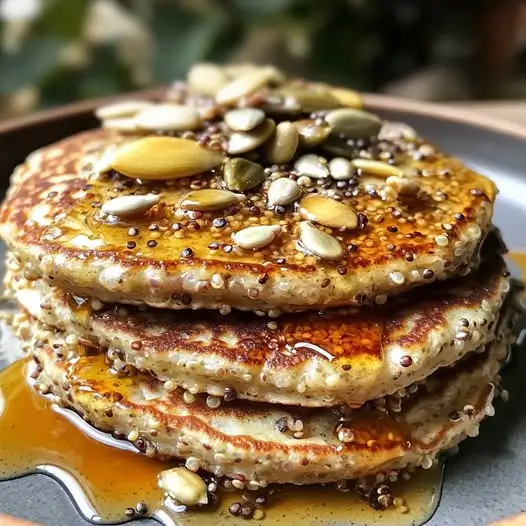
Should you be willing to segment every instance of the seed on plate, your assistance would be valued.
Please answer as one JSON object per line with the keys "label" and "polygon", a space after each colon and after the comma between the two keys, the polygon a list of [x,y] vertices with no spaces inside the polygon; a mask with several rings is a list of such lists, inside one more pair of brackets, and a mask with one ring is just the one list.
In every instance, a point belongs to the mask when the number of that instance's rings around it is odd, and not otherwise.
{"label": "seed on plate", "polygon": [[130,117],[122,117],[118,118],[106,119],[102,121],[102,127],[106,129],[110,129],[118,131],[127,132],[137,132],[137,125],[135,119]]}
{"label": "seed on plate", "polygon": [[335,88],[330,88],[330,93],[339,101],[341,105],[352,108],[356,108],[359,109],[363,107],[363,100],[360,94],[356,91],[350,89],[342,88]]}
{"label": "seed on plate", "polygon": [[230,158],[225,164],[223,168],[223,175],[226,186],[229,190],[237,192],[244,192],[253,188],[262,183],[265,177],[263,168],[261,165],[243,158]]}
{"label": "seed on plate", "polygon": [[136,124],[138,128],[150,131],[161,130],[179,131],[196,129],[202,124],[200,115],[194,107],[172,104],[159,104],[150,107],[138,113],[135,117]]}
{"label": "seed on plate", "polygon": [[235,131],[249,131],[260,125],[265,120],[265,113],[261,110],[257,108],[242,108],[228,111],[224,116],[224,120],[229,128]]}
{"label": "seed on plate", "polygon": [[254,226],[246,228],[233,234],[232,237],[237,245],[244,249],[259,249],[271,243],[281,231],[281,227],[278,225],[264,225],[260,226]]}
{"label": "seed on plate", "polygon": [[391,186],[397,193],[405,195],[414,195],[418,193],[420,189],[419,180],[413,177],[397,176],[390,176],[385,181],[386,185]]}
{"label": "seed on plate", "polygon": [[217,189],[202,189],[190,192],[185,195],[180,203],[181,209],[196,211],[215,211],[220,210],[236,204],[240,201],[240,196],[230,191]]}
{"label": "seed on plate", "polygon": [[153,103],[145,100],[127,100],[123,101],[117,102],[100,107],[95,111],[96,117],[102,120],[111,119],[117,119],[125,117],[131,117],[143,110],[153,105]]}
{"label": "seed on plate", "polygon": [[220,88],[216,94],[216,102],[219,104],[231,104],[237,102],[238,99],[245,97],[259,90],[272,80],[272,74],[270,70],[265,68],[257,69],[240,76]]}
{"label": "seed on plate", "polygon": [[417,137],[416,131],[411,127],[405,123],[389,121],[383,123],[382,127],[377,137],[382,140],[389,140],[404,139],[410,141],[414,141]]}
{"label": "seed on plate", "polygon": [[275,125],[274,120],[267,119],[256,128],[248,132],[234,132],[230,135],[228,143],[227,152],[232,155],[242,154],[254,150],[260,146],[274,133]]}
{"label": "seed on plate", "polygon": [[375,115],[362,110],[349,108],[342,108],[331,111],[325,115],[325,119],[332,128],[334,132],[340,133],[349,138],[354,139],[364,139],[378,134],[382,125],[382,121]]}
{"label": "seed on plate", "polygon": [[308,113],[340,107],[339,101],[326,89],[310,87],[295,87],[289,86],[273,91],[271,95],[283,99],[285,106],[291,109]]}
{"label": "seed on plate", "polygon": [[284,121],[277,125],[274,133],[271,137],[265,144],[263,148],[266,157],[271,163],[280,165],[288,163],[293,158],[298,146],[298,131],[296,126],[293,122]]}
{"label": "seed on plate", "polygon": [[228,78],[223,69],[213,64],[205,63],[198,63],[191,67],[187,76],[187,83],[190,90],[212,96],[216,94],[218,90],[228,82]]}
{"label": "seed on plate", "polygon": [[315,227],[308,221],[301,221],[299,228],[299,240],[306,251],[323,259],[332,260],[337,260],[342,258],[344,254],[343,248],[337,239],[327,233],[320,230]]}
{"label": "seed on plate", "polygon": [[319,179],[325,178],[329,176],[329,170],[327,164],[327,160],[324,158],[315,154],[306,154],[297,159],[294,165],[294,169],[299,176],[303,175],[314,178]]}
{"label": "seed on plate", "polygon": [[312,221],[331,228],[342,229],[355,229],[358,225],[358,217],[355,211],[348,206],[342,203],[328,197],[319,195],[308,195],[301,200],[299,212],[302,218],[308,221]]}
{"label": "seed on plate", "polygon": [[352,165],[350,161],[342,157],[335,157],[330,161],[328,166],[331,177],[336,180],[348,180],[352,178],[354,174],[354,170]]}
{"label": "seed on plate", "polygon": [[147,210],[159,202],[159,196],[154,194],[146,194],[144,195],[131,195],[118,197],[105,202],[101,207],[101,213],[123,217],[146,211]]}
{"label": "seed on plate", "polygon": [[299,136],[299,143],[302,148],[314,148],[327,140],[331,132],[331,127],[325,123],[319,124],[310,119],[304,119],[295,122]]}
{"label": "seed on plate", "polygon": [[172,499],[176,502],[187,506],[204,505],[208,504],[207,484],[200,476],[184,467],[178,467],[163,471],[158,475],[158,486]]}
{"label": "seed on plate", "polygon": [[153,136],[136,140],[118,148],[113,156],[110,164],[113,169],[129,177],[137,179],[156,180],[176,179],[186,177],[210,170],[220,164],[224,158],[223,154],[217,151],[204,149],[195,141],[171,137]]}
{"label": "seed on plate", "polygon": [[366,159],[353,159],[351,163],[354,169],[359,169],[362,173],[375,176],[386,178],[392,176],[402,176],[403,174],[401,170],[395,166],[390,165],[384,162]]}
{"label": "seed on plate", "polygon": [[285,177],[277,179],[270,184],[267,194],[268,198],[268,204],[270,207],[279,206],[285,206],[292,203],[301,197],[302,193],[301,189],[296,181]]}

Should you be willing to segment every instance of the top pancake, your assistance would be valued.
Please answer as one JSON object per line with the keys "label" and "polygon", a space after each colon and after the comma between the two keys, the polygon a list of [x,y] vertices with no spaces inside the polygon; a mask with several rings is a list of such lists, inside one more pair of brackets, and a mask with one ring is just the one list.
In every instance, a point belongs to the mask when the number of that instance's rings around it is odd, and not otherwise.
{"label": "top pancake", "polygon": [[[369,114],[339,114],[333,110],[345,106],[341,91],[326,86],[286,81],[274,76],[254,87],[246,71],[239,80],[245,96],[229,99],[227,88],[215,95],[220,104],[203,95],[189,94],[183,87],[170,97],[197,110],[203,118],[187,125],[194,131],[175,129],[174,121],[162,120],[164,105],[157,113],[157,121],[139,116],[104,121],[107,129],[94,130],[65,139],[32,155],[13,175],[11,188],[0,215],[0,233],[31,275],[39,276],[72,292],[108,301],[171,308],[214,308],[226,313],[231,307],[270,313],[385,302],[386,297],[417,285],[463,273],[476,263],[476,252],[490,225],[495,194],[494,184],[415,136],[407,127],[382,124]],[[226,109],[250,105],[264,110],[267,120],[249,132],[234,132],[223,119]],[[139,204],[106,205],[112,198],[149,193],[150,208],[129,212]],[[273,187],[269,205],[269,185],[277,179],[287,180],[281,188]],[[267,227],[258,231],[232,236],[250,226]],[[101,115],[119,116],[119,110],[111,109]],[[387,163],[370,164],[370,159]],[[340,161],[329,163],[337,155]]]}

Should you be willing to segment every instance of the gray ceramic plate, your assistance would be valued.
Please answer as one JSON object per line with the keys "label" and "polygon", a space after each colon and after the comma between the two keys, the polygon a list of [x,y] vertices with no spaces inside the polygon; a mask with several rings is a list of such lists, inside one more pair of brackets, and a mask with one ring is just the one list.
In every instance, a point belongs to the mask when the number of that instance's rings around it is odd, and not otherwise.
{"label": "gray ceramic plate", "polygon": [[[483,424],[480,437],[462,444],[460,454],[450,460],[447,466],[441,503],[435,515],[428,524],[433,526],[486,524],[499,518],[526,510],[526,410],[523,403],[526,398],[526,361],[519,357],[505,373],[505,385],[512,393],[511,403],[499,405],[496,416]],[[491,120],[442,107],[404,101],[378,96],[367,96],[367,106],[388,119],[405,121],[441,147],[462,159],[468,165],[492,178],[500,188],[496,209],[495,222],[502,230],[505,240],[511,249],[526,251],[526,129],[511,124],[497,123]],[[98,103],[89,103],[49,112],[0,127],[0,150],[5,158],[0,158],[0,170],[5,189],[9,172],[30,151],[55,139],[94,125],[92,110]],[[33,475],[0,484],[0,511],[36,521],[45,526],[68,525],[74,526],[87,525],[79,516],[63,490],[52,480],[42,475]],[[146,520],[140,524],[153,525],[158,523]],[[520,270],[512,265],[514,272],[517,276]]]}

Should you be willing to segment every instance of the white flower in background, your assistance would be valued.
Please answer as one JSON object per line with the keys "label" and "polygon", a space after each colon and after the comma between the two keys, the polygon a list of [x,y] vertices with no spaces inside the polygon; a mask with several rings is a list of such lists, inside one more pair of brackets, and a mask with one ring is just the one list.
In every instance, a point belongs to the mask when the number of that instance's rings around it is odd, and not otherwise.
{"label": "white flower in background", "polygon": [[22,21],[31,21],[38,17],[42,9],[42,0],[1,0],[0,5],[0,19],[1,19],[7,22]]}

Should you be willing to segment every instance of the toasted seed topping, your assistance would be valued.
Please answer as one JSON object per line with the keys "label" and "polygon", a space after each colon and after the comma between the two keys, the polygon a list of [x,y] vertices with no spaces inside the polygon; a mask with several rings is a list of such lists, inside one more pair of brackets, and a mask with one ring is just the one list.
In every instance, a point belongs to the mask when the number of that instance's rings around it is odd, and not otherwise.
{"label": "toasted seed topping", "polygon": [[216,102],[219,104],[231,104],[237,102],[238,99],[249,95],[255,92],[267,84],[272,78],[272,74],[270,70],[266,68],[262,68],[247,73],[221,87],[216,95]]}
{"label": "toasted seed topping", "polygon": [[225,122],[229,128],[235,131],[248,131],[252,130],[261,124],[265,118],[265,113],[261,110],[257,108],[242,108],[228,111],[224,116]]}
{"label": "toasted seed topping", "polygon": [[327,227],[341,229],[353,229],[358,227],[358,217],[355,211],[346,205],[328,197],[317,195],[309,195],[304,197],[300,204],[300,214],[303,219],[315,222]]}
{"label": "toasted seed topping", "polygon": [[272,225],[268,226],[255,226],[246,228],[233,234],[232,237],[237,245],[244,249],[259,249],[271,243],[281,231],[281,227],[278,225]]}
{"label": "toasted seed topping", "polygon": [[284,164],[290,162],[297,150],[299,138],[296,125],[291,122],[285,121],[278,124],[273,135],[266,143],[263,148],[265,155],[270,162],[274,164]]}
{"label": "toasted seed topping", "polygon": [[338,260],[342,258],[344,254],[344,249],[336,238],[316,228],[308,221],[301,221],[299,228],[299,239],[303,247],[307,252],[327,260]]}
{"label": "toasted seed topping", "polygon": [[354,170],[353,166],[349,160],[342,157],[335,157],[330,161],[328,166],[330,174],[333,179],[340,180],[348,180],[352,178],[354,174]]}
{"label": "toasted seed topping", "polygon": [[378,135],[382,125],[381,121],[376,115],[357,109],[346,108],[332,111],[326,114],[325,119],[336,133],[341,133],[350,139],[364,139],[369,137]]}
{"label": "toasted seed topping", "polygon": [[178,503],[188,506],[203,505],[208,504],[207,484],[200,476],[184,467],[179,467],[167,470],[161,472],[158,477],[158,486],[172,499]]}
{"label": "toasted seed topping", "polygon": [[201,119],[197,110],[189,106],[170,104],[159,104],[145,109],[138,113],[135,117],[136,124],[138,128],[151,131],[160,130],[171,130],[175,131],[192,130],[198,128],[201,124]]}
{"label": "toasted seed topping", "polygon": [[121,118],[117,118],[107,119],[102,122],[102,127],[106,129],[110,129],[118,131],[127,132],[137,132],[137,124],[134,118],[128,117],[123,117]]}
{"label": "toasted seed topping", "polygon": [[262,183],[265,177],[263,168],[261,165],[242,158],[231,158],[225,164],[223,170],[223,174],[226,186],[230,190],[237,192],[244,192],[253,188]]}
{"label": "toasted seed topping", "polygon": [[408,125],[404,123],[390,121],[388,122],[384,122],[380,131],[378,137],[383,140],[392,140],[403,139],[412,141],[416,139],[417,135],[414,129]]}
{"label": "toasted seed topping", "polygon": [[275,124],[273,120],[267,119],[256,128],[248,132],[235,132],[230,135],[227,152],[232,155],[236,155],[245,153],[254,150],[263,144],[272,134],[275,128]]}
{"label": "toasted seed topping", "polygon": [[319,124],[313,120],[309,119],[303,119],[295,122],[299,135],[299,143],[302,148],[314,148],[327,140],[331,132],[331,128],[326,122]]}
{"label": "toasted seed topping", "polygon": [[367,159],[353,159],[351,163],[354,169],[359,169],[363,173],[375,176],[382,177],[386,178],[390,176],[402,176],[403,174],[401,170],[396,167],[380,161],[376,161]]}
{"label": "toasted seed topping", "polygon": [[299,158],[294,164],[294,168],[298,175],[304,175],[318,179],[329,177],[329,171],[326,158],[313,154],[306,154]]}
{"label": "toasted seed topping", "polygon": [[132,117],[139,112],[153,105],[153,103],[148,101],[134,100],[125,100],[100,107],[95,112],[96,116],[101,120],[112,119],[117,119],[125,117]]}
{"label": "toasted seed topping", "polygon": [[327,89],[320,87],[311,87],[307,88],[287,86],[275,91],[271,94],[284,100],[285,106],[290,109],[300,111],[307,113],[336,108],[340,106],[339,102]]}
{"label": "toasted seed topping", "polygon": [[181,209],[196,211],[214,211],[223,209],[238,203],[240,199],[239,195],[227,190],[211,189],[203,189],[190,192],[184,197],[180,203]]}
{"label": "toasted seed topping", "polygon": [[302,193],[301,189],[296,181],[288,178],[279,178],[271,183],[268,189],[268,205],[271,207],[279,205],[284,206],[289,205],[301,197]]}
{"label": "toasted seed topping", "polygon": [[336,88],[332,87],[330,90],[331,95],[337,99],[342,105],[347,107],[359,109],[363,107],[363,100],[360,94],[354,90],[343,88]]}
{"label": "toasted seed topping", "polygon": [[228,77],[223,68],[213,64],[200,63],[193,66],[189,71],[187,78],[188,86],[190,90],[208,95],[213,96],[228,82]]}
{"label": "toasted seed topping", "polygon": [[203,148],[196,142],[189,140],[171,137],[152,136],[136,140],[121,147],[116,151],[110,164],[113,169],[129,177],[137,179],[153,180],[176,179],[207,171],[223,162],[223,154],[217,151],[208,150]]}
{"label": "toasted seed topping", "polygon": [[154,194],[148,194],[144,195],[131,195],[118,197],[104,203],[101,208],[101,212],[109,215],[113,215],[123,217],[146,211],[147,210],[159,202],[159,196]]}

